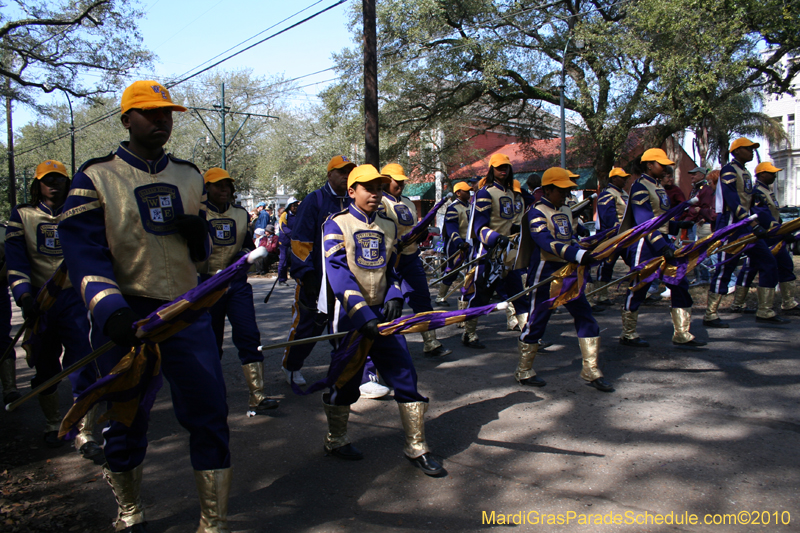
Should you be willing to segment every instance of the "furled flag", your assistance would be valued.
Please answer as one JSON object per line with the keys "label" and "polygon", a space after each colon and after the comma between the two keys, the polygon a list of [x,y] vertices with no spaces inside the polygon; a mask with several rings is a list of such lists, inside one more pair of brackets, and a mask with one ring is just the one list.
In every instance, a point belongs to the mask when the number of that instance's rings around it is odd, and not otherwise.
{"label": "furled flag", "polygon": [[[352,330],[343,338],[339,341],[331,355],[331,361],[326,378],[317,382],[302,391],[295,383],[291,384],[293,391],[299,395],[307,395],[323,389],[335,386],[341,387],[362,369],[373,342],[365,338],[356,330]],[[423,332],[436,329],[486,315],[496,310],[504,310],[507,306],[506,302],[455,311],[436,311],[424,312],[398,318],[393,321],[378,325],[380,334],[386,336],[391,335]]]}
{"label": "furled flag", "polygon": [[417,242],[427,235],[427,231],[434,219],[438,210],[453,196],[452,193],[448,193],[443,199],[436,203],[424,217],[404,235],[399,240],[398,247],[408,246]]}
{"label": "furled flag", "polygon": [[198,319],[226,292],[231,281],[237,277],[244,276],[255,260],[266,255],[266,248],[259,247],[170,303],[166,304],[136,323],[136,336],[142,341],[141,345],[131,349],[109,373],[90,386],[78,396],[62,422],[59,434],[62,438],[78,423],[92,406],[101,402],[113,402],[111,407],[100,420],[114,420],[130,426],[139,409],[144,409],[149,413],[162,382],[160,367],[161,357],[158,344],[180,331]]}

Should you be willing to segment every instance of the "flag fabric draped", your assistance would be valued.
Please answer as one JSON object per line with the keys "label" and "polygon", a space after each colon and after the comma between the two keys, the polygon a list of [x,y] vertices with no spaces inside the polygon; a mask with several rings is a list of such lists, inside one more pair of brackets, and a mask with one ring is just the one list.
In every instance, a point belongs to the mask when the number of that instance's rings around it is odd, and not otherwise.
{"label": "flag fabric draped", "polygon": [[47,323],[46,312],[53,306],[61,292],[68,283],[68,278],[66,264],[62,261],[57,268],[53,275],[47,281],[37,294],[34,305],[37,316],[32,325],[26,329],[23,338],[22,346],[26,353],[26,361],[31,368],[35,365],[37,356],[41,350],[42,336],[45,332],[47,328]]}
{"label": "flag fabric draped", "polygon": [[162,385],[162,376],[160,371],[161,355],[158,343],[162,342],[191,324],[201,316],[223,296],[231,282],[237,277],[245,276],[254,261],[266,255],[266,248],[259,247],[170,303],[166,304],[136,323],[136,334],[142,344],[131,349],[109,373],[90,386],[78,396],[62,422],[59,435],[63,437],[79,422],[90,408],[99,402],[113,402],[111,407],[99,420],[114,420],[130,426],[140,408],[149,413],[158,391]]}
{"label": "flag fabric draped", "polygon": [[[290,384],[296,395],[307,395],[317,391],[336,386],[341,387],[351,379],[356,373],[361,371],[373,342],[365,338],[356,330],[352,330],[344,338],[339,341],[331,355],[331,361],[326,378],[311,385],[304,390],[300,389],[295,383]],[[507,304],[502,303],[461,310],[449,311],[440,311],[436,310],[400,317],[393,321],[378,325],[379,333],[383,336],[424,332],[436,329],[486,315],[498,309],[505,309]]]}
{"label": "flag fabric draped", "polygon": [[449,200],[450,196],[447,196],[435,204],[425,216],[404,235],[399,239],[398,246],[402,247],[410,245],[422,240],[427,233],[427,230],[433,221],[438,210]]}

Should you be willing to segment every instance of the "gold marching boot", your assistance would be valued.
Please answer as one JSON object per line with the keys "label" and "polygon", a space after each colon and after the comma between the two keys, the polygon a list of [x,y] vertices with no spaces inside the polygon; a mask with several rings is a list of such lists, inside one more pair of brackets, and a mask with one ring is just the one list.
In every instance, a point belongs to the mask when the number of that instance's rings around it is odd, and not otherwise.
{"label": "gold marching boot", "polygon": [[690,333],[691,315],[691,308],[671,308],[671,313],[674,330],[674,334],[672,340],[673,344],[687,346],[703,346],[707,343],[696,340],[694,335]]}
{"label": "gold marching boot", "polygon": [[582,359],[582,368],[580,377],[602,392],[614,392],[613,386],[605,380],[602,372],[599,368],[599,357],[600,337],[578,338]]}
{"label": "gold marching boot", "polygon": [[636,330],[638,321],[638,311],[631,311],[627,310],[623,307],[621,315],[622,315],[622,332],[618,342],[622,345],[636,347],[649,347],[649,343],[646,341],[640,338]]}
{"label": "gold marching boot", "polygon": [[61,419],[59,411],[59,404],[58,391],[47,395],[41,394],[37,395],[39,403],[45,418],[45,426],[44,439],[47,446],[51,448],[55,448],[63,446],[65,442],[57,436],[61,425]]}
{"label": "gold marching boot", "polygon": [[[462,301],[460,298],[457,303],[458,305],[458,310],[463,310],[467,308],[468,306],[468,302]],[[456,326],[456,327],[461,329],[465,328],[465,322],[459,322]]]}
{"label": "gold marching boot", "polygon": [[718,328],[727,328],[730,326],[725,322],[723,322],[719,316],[718,311],[721,302],[724,295],[709,291],[707,293],[707,306],[703,320],[703,325],[707,327]]}
{"label": "gold marching boot", "polygon": [[516,316],[519,326],[520,331],[524,330],[527,324],[529,316],[529,313],[525,312],[527,313],[521,313],[517,315]]}
{"label": "gold marching boot", "polygon": [[16,382],[16,362],[14,358],[10,357],[4,360],[0,365],[0,382],[2,383],[3,399],[3,403],[6,404],[13,402],[20,398],[21,396],[17,389]]}
{"label": "gold marching boot", "polygon": [[481,343],[477,334],[477,330],[478,318],[474,318],[464,322],[465,326],[464,327],[465,331],[462,335],[462,344],[468,347],[475,348],[485,348],[485,346]]}
{"label": "gold marching boot", "polygon": [[427,475],[436,476],[444,472],[442,465],[435,459],[431,455],[425,439],[424,422],[424,415],[428,408],[427,402],[407,402],[398,404],[401,420],[405,434],[404,455]]}
{"label": "gold marching boot", "polygon": [[609,288],[605,287],[596,294],[596,303],[608,302],[610,301]]}
{"label": "gold marching boot", "polygon": [[143,467],[141,464],[129,471],[116,473],[111,471],[106,463],[103,467],[103,476],[111,487],[118,506],[118,514],[114,525],[116,531],[121,531],[139,524],[145,524],[144,506],[141,501],[140,494]]}
{"label": "gold marching boot", "polygon": [[249,391],[249,405],[248,416],[252,416],[250,413],[254,414],[279,407],[279,402],[268,397],[264,392],[263,366],[263,362],[254,362],[242,365],[242,368]]}
{"label": "gold marching boot", "polygon": [[516,311],[514,306],[512,302],[508,302],[505,312],[507,321],[507,331],[519,330],[520,328],[519,322],[516,316]]}
{"label": "gold marching boot", "polygon": [[442,283],[440,283],[438,290],[437,297],[435,301],[438,305],[449,306],[449,303],[447,303],[446,297],[449,291],[450,287]]}
{"label": "gold marching boot", "polygon": [[453,352],[452,351],[443,347],[441,343],[437,339],[435,330],[421,332],[423,340],[423,352],[425,357],[438,357],[448,355]]}
{"label": "gold marching boot", "polygon": [[546,382],[537,376],[535,370],[533,370],[533,364],[539,349],[540,344],[536,343],[529,344],[518,340],[518,347],[519,355],[518,366],[514,374],[515,378],[520,384],[540,387],[546,385]]}
{"label": "gold marching boot", "polygon": [[735,285],[734,299],[731,305],[731,312],[744,312],[746,305],[746,299],[748,295],[749,291],[749,287]]}
{"label": "gold marching boot", "polygon": [[98,443],[94,436],[94,429],[98,418],[100,405],[94,405],[78,423],[76,427],[78,433],[74,441],[75,448],[85,459],[93,459],[103,453],[102,449]]}
{"label": "gold marching boot", "polygon": [[323,405],[328,423],[328,431],[325,438],[324,445],[325,455],[333,455],[344,459],[353,460],[359,460],[363,458],[363,454],[351,444],[347,432],[347,427],[350,411],[350,405],[345,405],[341,406],[328,404],[323,396]]}
{"label": "gold marching boot", "polygon": [[781,309],[785,311],[797,310],[800,305],[794,297],[795,291],[795,281],[790,281],[788,282],[780,282],[779,284],[781,295]]}
{"label": "gold marching boot", "polygon": [[195,533],[231,533],[227,522],[228,502],[232,478],[232,468],[211,470],[194,470],[195,480],[199,495],[201,507],[201,516],[199,526]]}
{"label": "gold marching boot", "polygon": [[790,322],[790,321],[779,316],[774,312],[773,307],[774,299],[776,290],[774,288],[760,287],[757,288],[758,302],[758,308],[756,314],[756,322],[770,323],[775,324],[784,324]]}

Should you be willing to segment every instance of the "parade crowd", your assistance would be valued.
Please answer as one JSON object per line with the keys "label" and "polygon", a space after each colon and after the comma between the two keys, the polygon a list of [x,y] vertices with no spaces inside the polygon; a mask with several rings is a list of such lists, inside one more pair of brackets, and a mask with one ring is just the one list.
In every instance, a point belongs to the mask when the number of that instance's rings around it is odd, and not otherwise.
{"label": "parade crowd", "polygon": [[[129,135],[114,152],[85,162],[73,177],[60,161],[45,160],[36,169],[28,203],[15,206],[5,229],[3,272],[10,289],[0,302],[0,347],[8,354],[0,364],[4,405],[20,400],[11,330],[12,297],[25,320],[22,342],[28,365],[35,369],[32,390],[110,341],[114,347],[68,376],[74,398],[83,400],[113,375],[130,367],[142,339],[136,333],[141,321],[246,256],[260,275],[277,263],[277,285],[297,282],[281,367],[288,384],[298,393],[308,384],[301,371],[320,334],[351,333],[332,341],[332,364],[321,395],[328,426],[323,453],[346,461],[364,458],[347,431],[351,405],[361,398],[381,398],[393,391],[405,437],[404,454],[411,464],[429,476],[442,477],[447,471],[425,441],[425,418],[429,400],[419,390],[414,363],[404,336],[385,331],[386,323],[401,325],[406,307],[418,321],[424,357],[439,358],[452,354],[437,338],[434,316],[463,327],[462,350],[483,350],[477,323],[499,297],[508,330],[518,331],[518,364],[507,371],[522,386],[547,386],[534,368],[552,314],[562,305],[574,320],[582,362],[580,378],[599,392],[612,393],[615,387],[602,373],[599,326],[593,315],[614,306],[608,290],[618,258],[632,271],[641,265],[680,261],[685,246],[714,242],[714,248],[688,262],[687,273],[632,281],[622,303],[618,342],[629,350],[649,347],[637,328],[640,307],[662,281],[669,291],[673,345],[704,346],[691,332],[692,301],[689,285],[708,285],[708,303],[701,324],[707,328],[729,328],[718,313],[723,299],[733,288],[732,312],[753,313],[755,322],[781,324],[800,311],[794,295],[793,231],[782,232],[783,223],[772,186],[780,169],[767,162],[755,166],[755,180],[746,168],[759,145],[743,137],[734,141],[715,185],[699,166],[689,173],[693,188],[688,200],[674,183],[674,163],[661,148],[649,148],[626,169],[614,167],[596,199],[580,202],[573,197],[576,173],[553,166],[521,186],[506,155],[493,154],[486,176],[454,184],[452,200],[442,201],[444,258],[434,302],[418,242],[422,230],[415,204],[402,194],[410,174],[400,164],[360,165],[339,154],[329,160],[325,185],[275,213],[262,201],[251,214],[235,203],[236,184],[228,171],[214,167],[205,171],[164,151],[173,127],[172,113],[184,111],[156,81],[137,81],[124,90],[120,118]],[[174,414],[190,435],[189,450],[200,502],[199,533],[228,532],[227,505],[232,476],[226,388],[220,363],[226,317],[248,387],[250,416],[280,407],[264,390],[264,360],[252,289],[246,275],[239,275],[207,310],[200,308],[177,330],[157,344],[158,363],[147,360],[149,372],[169,381]],[[99,397],[74,424],[64,423],[55,383],[37,392],[47,446],[58,447],[70,440],[84,458],[103,461],[103,473],[118,503],[115,531],[147,532],[140,492],[152,396],[145,393]],[[626,246],[605,247],[666,214],[671,215]],[[747,309],[746,296],[757,275],[758,308]],[[106,404],[112,413],[98,439],[98,418]],[[598,221],[596,234],[587,229],[581,219]],[[774,311],[777,287],[780,291],[780,315]],[[716,236],[729,227],[723,241]]]}

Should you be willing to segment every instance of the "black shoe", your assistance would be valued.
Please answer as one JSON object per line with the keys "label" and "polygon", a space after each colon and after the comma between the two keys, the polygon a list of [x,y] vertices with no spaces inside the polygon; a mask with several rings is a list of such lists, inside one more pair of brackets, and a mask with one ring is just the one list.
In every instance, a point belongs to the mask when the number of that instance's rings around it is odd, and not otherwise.
{"label": "black shoe", "polygon": [[779,324],[787,324],[791,322],[791,320],[783,318],[780,316],[776,315],[769,318],[756,317],[756,323]]}
{"label": "black shoe", "polygon": [[450,307],[450,305],[448,301],[446,300],[441,301],[437,300],[435,302],[437,306],[446,307]]}
{"label": "black shoe", "polygon": [[625,346],[640,348],[645,348],[650,346],[649,342],[644,340],[639,337],[632,339],[622,338],[622,336],[619,340],[619,344]]}
{"label": "black shoe", "polygon": [[673,341],[673,345],[679,346],[698,347],[705,346],[708,344],[705,342],[694,339],[684,343],[680,343]]}
{"label": "black shoe", "polygon": [[553,343],[552,342],[542,341],[541,338],[538,342],[540,351],[544,349],[553,345]]}
{"label": "black shoe", "polygon": [[787,316],[800,316],[800,306],[798,306],[791,309],[785,310],[781,310],[782,315]]}
{"label": "black shoe", "polygon": [[705,327],[714,328],[719,328],[724,329],[729,328],[729,324],[723,321],[719,318],[711,320],[706,320],[704,319],[702,323]]}
{"label": "black shoe", "polygon": [[462,337],[462,343],[465,347],[479,349],[484,349],[485,345],[478,340],[470,341],[465,341]]}
{"label": "black shoe", "polygon": [[593,313],[600,313],[605,311],[606,307],[602,305],[596,304],[591,306],[591,309]]}
{"label": "black shoe", "polygon": [[146,525],[146,521],[123,529],[118,533],[148,533]]}
{"label": "black shoe", "polygon": [[729,313],[744,314],[755,314],[757,311],[757,309],[747,307],[731,306],[728,310]]}
{"label": "black shoe", "polygon": [[331,455],[342,459],[349,460],[362,460],[364,457],[363,453],[351,444],[347,444],[329,451],[325,448],[325,456]]}
{"label": "black shoe", "polygon": [[613,300],[609,299],[605,299],[603,300],[599,300],[594,304],[598,306],[609,307],[613,306]]}
{"label": "black shoe", "polygon": [[602,378],[598,378],[588,383],[592,386],[598,390],[604,392],[614,392],[615,390],[613,386]]}
{"label": "black shoe", "polygon": [[277,399],[267,398],[258,403],[260,404],[251,410],[258,412],[275,409],[279,407],[280,403]]}
{"label": "black shoe", "polygon": [[537,376],[532,377],[528,378],[518,381],[522,385],[540,387],[546,386],[546,381],[542,379]]}
{"label": "black shoe", "polygon": [[58,431],[49,431],[44,434],[44,439],[45,443],[48,448],[58,448],[62,447],[66,442],[58,437]]}
{"label": "black shoe", "polygon": [[433,350],[423,353],[424,356],[429,358],[442,357],[451,354],[452,350],[447,349],[442,346],[439,346]]}
{"label": "black shoe", "polygon": [[80,447],[79,452],[83,458],[93,461],[103,455],[103,449],[98,443],[93,441],[90,441],[85,443]]}
{"label": "black shoe", "polygon": [[447,473],[446,471],[441,463],[439,462],[428,452],[416,458],[407,458],[410,462],[423,471],[427,476],[440,476]]}
{"label": "black shoe", "polygon": [[13,391],[3,396],[3,400],[5,406],[21,398],[21,394],[17,391]]}
{"label": "black shoe", "polygon": [[287,280],[279,280],[278,283],[279,286],[286,286],[288,284]]}

